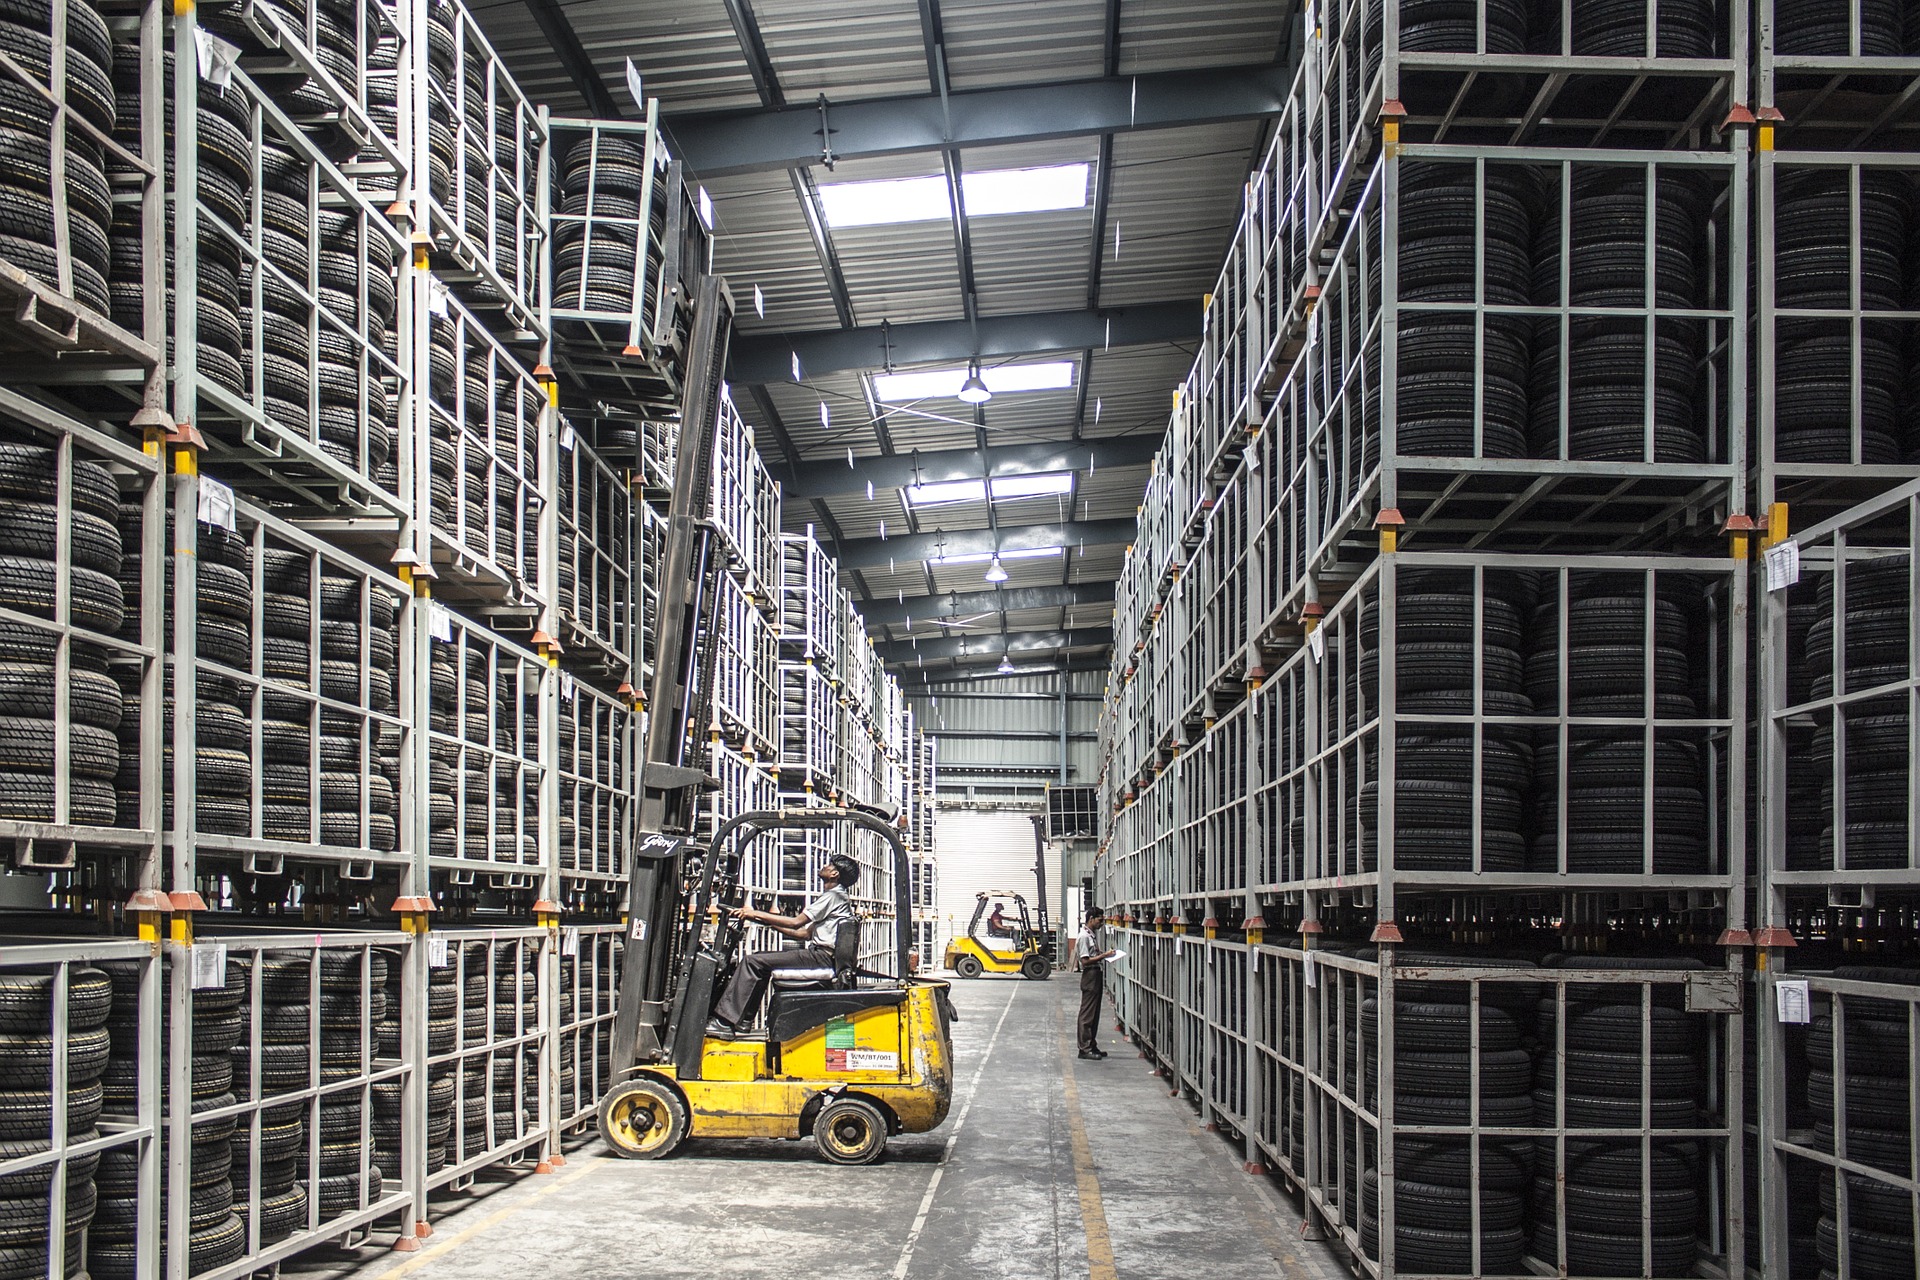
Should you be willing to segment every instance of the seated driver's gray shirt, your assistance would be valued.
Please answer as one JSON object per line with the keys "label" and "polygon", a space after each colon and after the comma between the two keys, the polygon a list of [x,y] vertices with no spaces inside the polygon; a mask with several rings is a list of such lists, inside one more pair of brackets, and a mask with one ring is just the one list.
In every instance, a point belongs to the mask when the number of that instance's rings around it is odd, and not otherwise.
{"label": "seated driver's gray shirt", "polygon": [[808,945],[831,950],[837,940],[838,932],[843,924],[851,925],[855,918],[846,890],[836,886],[823,892],[808,905],[803,914],[811,926],[811,933],[807,940]]}

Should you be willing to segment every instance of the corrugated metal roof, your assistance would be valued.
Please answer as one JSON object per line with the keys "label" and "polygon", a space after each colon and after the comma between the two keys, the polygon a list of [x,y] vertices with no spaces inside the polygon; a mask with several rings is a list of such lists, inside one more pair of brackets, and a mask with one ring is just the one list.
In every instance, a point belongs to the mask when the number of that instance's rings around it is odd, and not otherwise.
{"label": "corrugated metal roof", "polygon": [[[1086,308],[1097,257],[1099,308],[1191,299],[1196,311],[1215,280],[1239,212],[1242,183],[1264,132],[1258,122],[1114,135],[1106,223],[1097,228],[1093,208],[969,219],[975,304],[982,318]],[[1159,344],[1073,354],[1076,387],[1067,391],[999,395],[978,410],[954,400],[890,406],[877,427],[859,372],[813,373],[763,389],[797,460],[822,461],[856,455],[1124,436],[1159,438],[1193,356],[1191,344]],[[606,89],[631,116],[622,64],[630,56],[671,123],[675,114],[763,106],[724,0],[557,0]],[[838,102],[933,93],[917,0],[739,0],[755,19],[776,80],[791,110],[805,110],[818,93]],[[827,273],[788,174],[765,173],[703,180],[715,207],[716,269],[732,282],[743,333],[826,330],[840,323]],[[1106,0],[943,0],[938,15],[950,86],[955,91],[1098,79],[1108,45]],[[959,321],[967,315],[955,235],[946,219],[916,224],[828,230],[857,326]],[[1119,75],[1272,62],[1298,12],[1293,0],[1119,0],[1115,51]],[[828,513],[847,539],[986,526],[986,503],[909,512],[895,490],[787,503],[785,524],[798,529]],[[478,0],[483,27],[533,98],[577,116],[586,104],[523,0]],[[1057,497],[999,503],[994,513],[1003,525],[1127,518],[1137,507],[1147,468],[1078,469],[1071,504]],[[966,150],[959,157],[964,172],[1097,162],[1099,139],[1076,137]],[[1073,548],[1067,558],[1008,562],[1009,585],[1112,581],[1121,567],[1122,547]],[[849,161],[810,173],[819,185],[942,173],[937,151]],[[930,571],[918,560],[862,571],[857,579],[882,600],[925,595]],[[1019,629],[1106,626],[1111,606],[1097,604],[1016,614]],[[776,470],[788,461],[756,396],[736,396]],[[933,569],[935,590],[981,590],[981,565]],[[756,286],[766,302],[764,318],[752,310]]]}

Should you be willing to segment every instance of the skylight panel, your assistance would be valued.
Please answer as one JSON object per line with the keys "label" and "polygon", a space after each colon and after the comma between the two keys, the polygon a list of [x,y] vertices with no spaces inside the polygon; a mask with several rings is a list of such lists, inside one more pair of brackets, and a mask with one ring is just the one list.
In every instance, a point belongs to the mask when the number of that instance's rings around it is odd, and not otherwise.
{"label": "skylight panel", "polygon": [[[966,367],[875,375],[872,379],[875,398],[883,402],[956,398],[968,374]],[[1073,388],[1075,367],[1072,361],[1037,363],[982,368],[982,377],[992,394]]]}
{"label": "skylight panel", "polygon": [[1013,476],[996,478],[991,481],[992,496],[996,501],[1048,496],[1064,495],[1072,489],[1073,478],[1070,473],[1045,474]]}
{"label": "skylight panel", "polygon": [[985,483],[979,480],[961,480],[907,486],[905,490],[907,501],[915,507],[983,500],[986,496]]}
{"label": "skylight panel", "polygon": [[[818,188],[827,224],[836,229],[949,219],[952,211],[948,184],[944,174],[925,177],[825,184]],[[1079,164],[969,173],[962,176],[962,189],[969,218],[1085,208],[1087,203],[1089,165]]]}

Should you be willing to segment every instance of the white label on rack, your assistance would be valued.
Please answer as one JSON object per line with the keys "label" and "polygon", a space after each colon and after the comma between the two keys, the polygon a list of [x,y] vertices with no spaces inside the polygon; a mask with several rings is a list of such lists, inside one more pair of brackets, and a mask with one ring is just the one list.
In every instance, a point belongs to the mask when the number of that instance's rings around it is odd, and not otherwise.
{"label": "white label on rack", "polygon": [[429,287],[428,310],[431,317],[442,319],[447,319],[449,312],[450,286],[437,279],[429,279]]}
{"label": "white label on rack", "polygon": [[195,990],[225,987],[226,978],[227,946],[223,943],[199,943],[192,948],[192,986]]}
{"label": "white label on rack", "polygon": [[1811,1022],[1811,1005],[1809,987],[1807,980],[1780,980],[1775,983],[1778,1019],[1782,1023],[1804,1024]]}
{"label": "white label on rack", "polygon": [[1261,950],[1258,946],[1250,947],[1251,965],[1252,972],[1257,974],[1259,970]]}
{"label": "white label on rack", "polygon": [[232,532],[236,530],[234,493],[231,487],[203,475],[200,479],[197,507],[197,515],[200,522]]}
{"label": "white label on rack", "polygon": [[646,936],[646,920],[642,918],[637,918],[632,921],[630,929],[630,939],[637,941],[643,941]]}
{"label": "white label on rack", "polygon": [[1317,625],[1308,637],[1308,644],[1313,660],[1319,662],[1324,660],[1326,644],[1324,630]]}
{"label": "white label on rack", "polygon": [[575,443],[575,433],[571,425],[563,423],[559,438],[559,447],[563,450],[571,450]]}
{"label": "white label on rack", "polygon": [[1800,559],[1797,541],[1789,539],[1767,549],[1764,555],[1767,591],[1782,590],[1797,583],[1800,575]]}
{"label": "white label on rack", "polygon": [[560,955],[567,957],[577,956],[579,952],[579,930],[576,926],[562,929]]}
{"label": "white label on rack", "polygon": [[450,962],[448,940],[444,935],[428,935],[428,961],[430,968],[447,968]]}
{"label": "white label on rack", "polygon": [[574,699],[574,681],[570,673],[562,671],[560,675],[560,696],[563,701],[571,703]]}
{"label": "white label on rack", "polygon": [[1317,987],[1317,965],[1312,953],[1308,952],[1305,956],[1303,969],[1305,986],[1309,988]]}
{"label": "white label on rack", "polygon": [[204,28],[195,28],[198,71],[202,78],[224,93],[230,83],[240,50],[237,45],[230,43]]}
{"label": "white label on rack", "polygon": [[452,620],[449,611],[437,602],[428,600],[430,633],[433,639],[449,643],[453,641]]}
{"label": "white label on rack", "polygon": [[636,106],[644,116],[646,109],[642,75],[630,57],[625,60],[624,66],[626,85]]}
{"label": "white label on rack", "polygon": [[763,291],[756,283],[753,290],[755,311],[759,318],[765,319],[765,301]]}

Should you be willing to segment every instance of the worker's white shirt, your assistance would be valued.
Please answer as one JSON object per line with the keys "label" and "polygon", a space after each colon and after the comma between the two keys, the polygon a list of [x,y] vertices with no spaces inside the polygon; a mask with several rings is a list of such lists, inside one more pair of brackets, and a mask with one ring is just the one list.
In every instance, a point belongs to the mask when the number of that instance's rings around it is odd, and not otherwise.
{"label": "worker's white shirt", "polygon": [[823,892],[808,905],[803,914],[812,927],[808,940],[809,945],[829,950],[833,949],[840,928],[854,924],[854,915],[846,890],[836,886]]}
{"label": "worker's white shirt", "polygon": [[1076,940],[1076,954],[1082,967],[1092,963],[1089,958],[1106,950],[1099,940],[1097,930],[1083,926]]}

